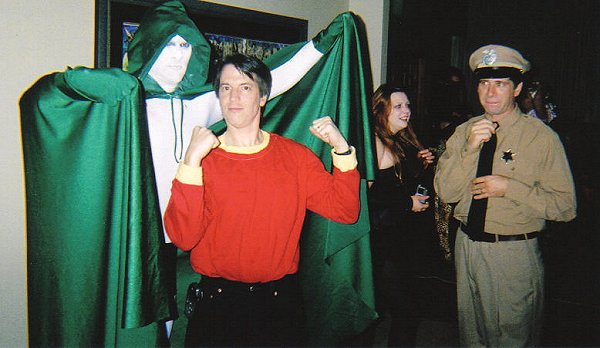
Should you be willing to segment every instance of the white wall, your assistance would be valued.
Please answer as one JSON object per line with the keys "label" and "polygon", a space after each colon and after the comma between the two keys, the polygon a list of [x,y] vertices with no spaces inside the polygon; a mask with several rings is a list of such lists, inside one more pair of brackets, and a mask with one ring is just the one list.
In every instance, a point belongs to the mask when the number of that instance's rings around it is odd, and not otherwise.
{"label": "white wall", "polygon": [[366,0],[350,0],[350,10],[362,18],[365,25],[372,71],[373,77],[373,88],[377,88],[382,83],[386,82],[387,54],[388,39],[389,7],[389,0],[380,0],[376,1]]}
{"label": "white wall", "polygon": [[[68,66],[93,66],[94,56],[95,2],[91,0],[48,0],[44,1],[0,1],[0,41],[4,46],[0,61],[0,144],[0,176],[2,183],[0,205],[0,278],[0,347],[27,347],[26,294],[26,246],[23,172],[18,101],[22,93],[42,76],[55,71],[62,71]],[[350,10],[361,17],[367,27],[371,60],[374,70],[374,82],[377,87],[385,64],[382,58],[387,41],[380,38],[387,35],[387,19],[387,0],[231,0],[214,2],[306,19],[309,21],[308,34],[310,38],[327,26],[337,14]]]}
{"label": "white wall", "polygon": [[26,283],[25,230],[23,177],[18,100],[23,92],[40,77],[50,72],[64,70],[67,65],[93,65],[94,42],[94,2],[75,0],[53,0],[49,1],[0,1],[0,41],[5,45],[0,58],[0,125],[0,176],[2,180],[0,218],[1,241],[0,246],[0,347],[23,347],[27,345],[26,300]]}

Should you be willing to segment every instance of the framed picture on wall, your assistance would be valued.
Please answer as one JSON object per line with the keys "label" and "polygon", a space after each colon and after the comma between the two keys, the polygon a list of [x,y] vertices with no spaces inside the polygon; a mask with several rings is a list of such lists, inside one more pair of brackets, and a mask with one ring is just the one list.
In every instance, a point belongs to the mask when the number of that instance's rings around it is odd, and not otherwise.
{"label": "framed picture on wall", "polygon": [[[212,45],[213,58],[217,60],[221,55],[237,52],[253,55],[262,60],[285,45],[307,40],[308,23],[306,20],[205,2],[189,0],[181,1],[185,6],[189,16]],[[127,49],[128,43],[135,34],[140,21],[148,9],[165,1],[137,0],[96,0],[96,46],[95,64],[96,68],[123,66],[123,57]]]}

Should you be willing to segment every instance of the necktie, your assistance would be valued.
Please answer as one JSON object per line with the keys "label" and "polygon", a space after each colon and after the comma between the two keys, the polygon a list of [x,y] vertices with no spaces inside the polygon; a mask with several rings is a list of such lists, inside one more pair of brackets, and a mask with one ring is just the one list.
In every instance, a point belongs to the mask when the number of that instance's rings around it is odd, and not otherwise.
{"label": "necktie", "polygon": [[[472,200],[468,215],[468,234],[472,236],[484,232],[486,212],[488,200],[487,198],[478,200],[472,199]],[[484,143],[480,151],[476,177],[479,177],[492,174],[492,168],[497,140],[495,132],[488,141]],[[497,129],[497,123],[494,123]]]}

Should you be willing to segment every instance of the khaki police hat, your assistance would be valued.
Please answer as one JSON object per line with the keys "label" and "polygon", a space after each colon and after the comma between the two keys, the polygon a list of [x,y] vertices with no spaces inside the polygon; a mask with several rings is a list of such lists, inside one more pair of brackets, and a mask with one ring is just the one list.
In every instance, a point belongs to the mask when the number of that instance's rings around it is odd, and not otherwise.
{"label": "khaki police hat", "polygon": [[481,68],[511,68],[518,69],[522,74],[530,70],[530,64],[518,51],[508,47],[499,45],[487,45],[478,49],[471,54],[469,61],[470,68],[474,71]]}

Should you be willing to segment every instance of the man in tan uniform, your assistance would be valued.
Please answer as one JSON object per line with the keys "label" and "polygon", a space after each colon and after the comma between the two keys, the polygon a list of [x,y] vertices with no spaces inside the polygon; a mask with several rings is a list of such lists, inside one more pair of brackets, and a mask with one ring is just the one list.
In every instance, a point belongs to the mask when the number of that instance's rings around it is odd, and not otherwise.
{"label": "man in tan uniform", "polygon": [[[497,45],[489,45],[477,49],[470,57],[470,66],[478,80],[477,92],[485,114],[471,119],[458,127],[447,143],[447,149],[440,157],[434,182],[435,188],[442,200],[447,203],[457,203],[454,215],[461,223],[455,246],[459,323],[461,346],[494,346],[519,347],[539,344],[542,319],[544,272],[537,236],[544,228],[547,220],[570,221],[577,215],[573,180],[563,146],[555,133],[540,120],[522,113],[514,102],[522,88],[522,76],[529,68],[529,63],[515,49]],[[484,170],[487,156],[489,169]]]}

